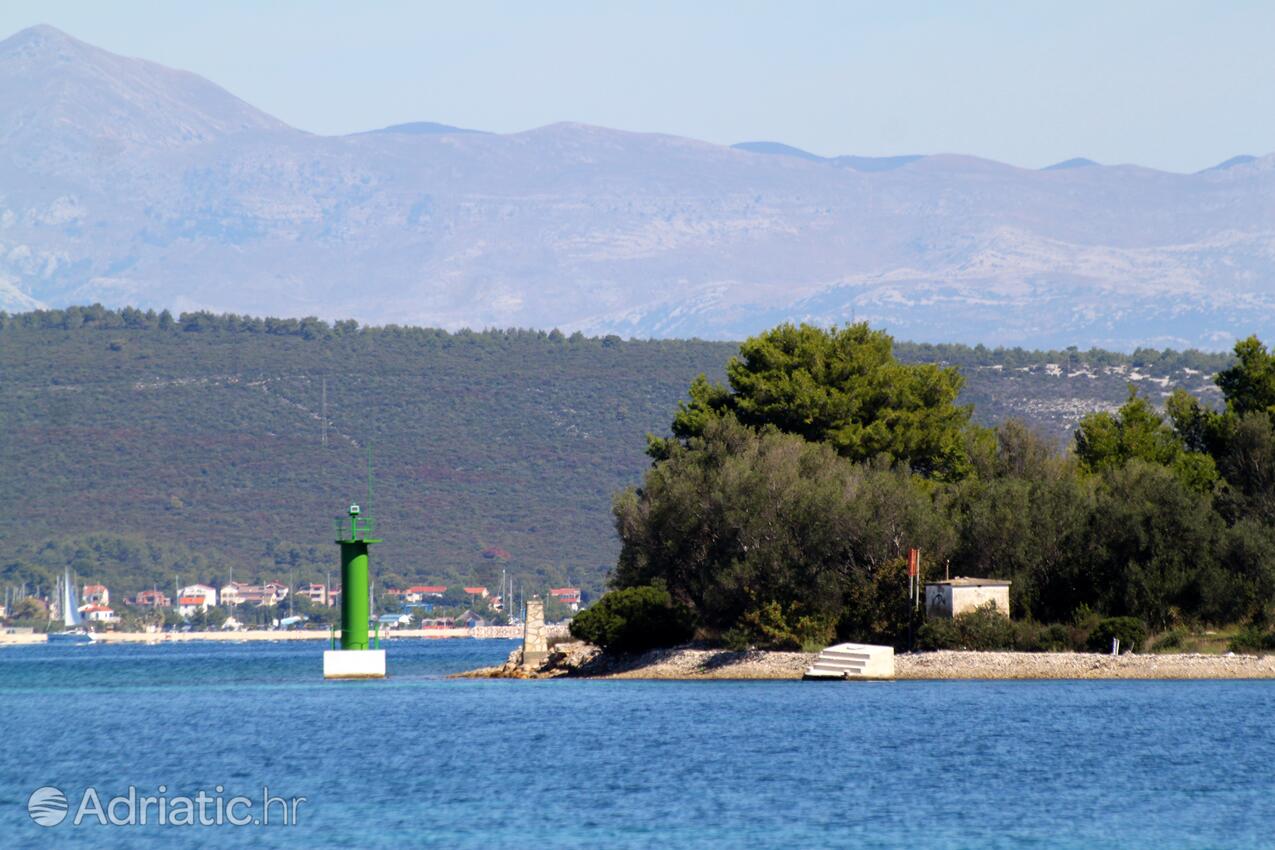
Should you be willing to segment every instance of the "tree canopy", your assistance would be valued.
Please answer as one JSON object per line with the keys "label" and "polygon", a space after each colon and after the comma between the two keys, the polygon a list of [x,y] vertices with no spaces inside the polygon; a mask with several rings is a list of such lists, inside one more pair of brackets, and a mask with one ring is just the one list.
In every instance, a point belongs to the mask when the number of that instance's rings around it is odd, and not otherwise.
{"label": "tree canopy", "polygon": [[[952,480],[968,473],[963,434],[970,421],[971,407],[955,404],[964,381],[957,369],[929,363],[905,364],[894,358],[892,337],[862,323],[828,330],[808,325],[785,324],[745,341],[726,367],[729,389],[700,375],[690,386],[690,401],[683,402],[672,424],[673,435],[683,440],[703,434],[708,423],[729,413],[749,427],[769,427],[829,446],[847,460],[862,461],[880,457],[907,464],[919,473]],[[653,453],[657,458],[668,450],[665,442],[656,442]]]}
{"label": "tree canopy", "polygon": [[1097,412],[1082,418],[1075,436],[1075,451],[1083,466],[1090,471],[1102,471],[1122,467],[1134,459],[1170,468],[1182,482],[1193,489],[1203,492],[1210,491],[1217,478],[1216,466],[1212,457],[1201,451],[1191,451],[1183,437],[1142,397],[1131,387],[1128,401],[1117,413]]}
{"label": "tree canopy", "polygon": [[1236,363],[1218,374],[1217,383],[1225,395],[1228,411],[1240,416],[1257,411],[1275,416],[1275,356],[1253,335],[1235,345]]}

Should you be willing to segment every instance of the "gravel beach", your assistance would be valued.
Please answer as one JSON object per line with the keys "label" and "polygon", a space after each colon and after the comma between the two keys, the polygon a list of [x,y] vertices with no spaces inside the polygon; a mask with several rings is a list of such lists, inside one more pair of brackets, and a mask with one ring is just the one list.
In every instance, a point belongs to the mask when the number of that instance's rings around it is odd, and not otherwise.
{"label": "gravel beach", "polygon": [[[1275,656],[1176,654],[1127,654],[1116,657],[1107,654],[938,651],[925,653],[899,654],[895,657],[897,679],[922,680],[955,679],[1254,679],[1275,678]],[[687,647],[657,650],[630,657],[607,657],[591,646],[574,643],[559,645],[543,669],[529,672],[517,668],[517,650],[505,665],[459,674],[468,677],[647,679],[682,680],[741,679],[769,680],[798,679],[813,662],[816,654],[797,652],[753,651],[742,652]]]}
{"label": "gravel beach", "polygon": [[1125,654],[1117,657],[1106,654],[936,651],[936,652],[896,655],[896,677],[900,679],[1240,679],[1275,678],[1275,656],[1187,654]]}

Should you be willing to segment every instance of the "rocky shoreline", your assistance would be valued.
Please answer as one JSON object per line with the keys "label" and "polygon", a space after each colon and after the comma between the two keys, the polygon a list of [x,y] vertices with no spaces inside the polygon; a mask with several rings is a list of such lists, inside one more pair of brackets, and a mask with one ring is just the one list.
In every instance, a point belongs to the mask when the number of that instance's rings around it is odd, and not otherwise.
{"label": "rocky shoreline", "polygon": [[[940,651],[896,654],[896,680],[973,680],[1178,679],[1275,679],[1275,656],[1180,654],[1127,654],[1116,657],[1108,654]],[[466,678],[567,678],[677,680],[798,680],[815,659],[815,653],[762,651],[733,651],[692,646],[652,651],[634,656],[608,656],[596,648],[579,642],[556,645],[543,665],[528,671],[519,665],[520,650],[516,650],[504,665],[457,674]]]}

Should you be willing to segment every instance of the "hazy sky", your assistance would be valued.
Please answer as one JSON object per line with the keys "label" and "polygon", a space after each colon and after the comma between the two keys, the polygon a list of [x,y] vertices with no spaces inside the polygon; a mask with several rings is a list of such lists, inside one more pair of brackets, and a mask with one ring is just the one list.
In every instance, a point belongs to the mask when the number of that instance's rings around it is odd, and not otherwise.
{"label": "hazy sky", "polygon": [[237,2],[175,3],[86,0],[3,0],[0,29],[5,34],[42,21],[112,51],[194,71],[296,127],[330,135],[421,119],[509,133],[562,120],[679,134],[722,143],[762,139],[779,140],[823,154],[971,153],[1033,168],[1078,155],[1108,163],[1133,162],[1176,171],[1195,171],[1237,154],[1275,152],[1275,2],[1035,2],[995,3],[709,2],[452,2]]}

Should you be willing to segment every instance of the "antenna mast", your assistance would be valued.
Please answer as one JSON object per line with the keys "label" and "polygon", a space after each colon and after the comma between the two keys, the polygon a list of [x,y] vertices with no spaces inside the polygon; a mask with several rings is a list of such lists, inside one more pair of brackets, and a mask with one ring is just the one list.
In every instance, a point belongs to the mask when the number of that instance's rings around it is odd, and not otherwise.
{"label": "antenna mast", "polygon": [[374,516],[372,509],[373,505],[372,500],[372,446],[370,440],[367,447],[367,488],[368,492],[367,505],[367,515]]}

